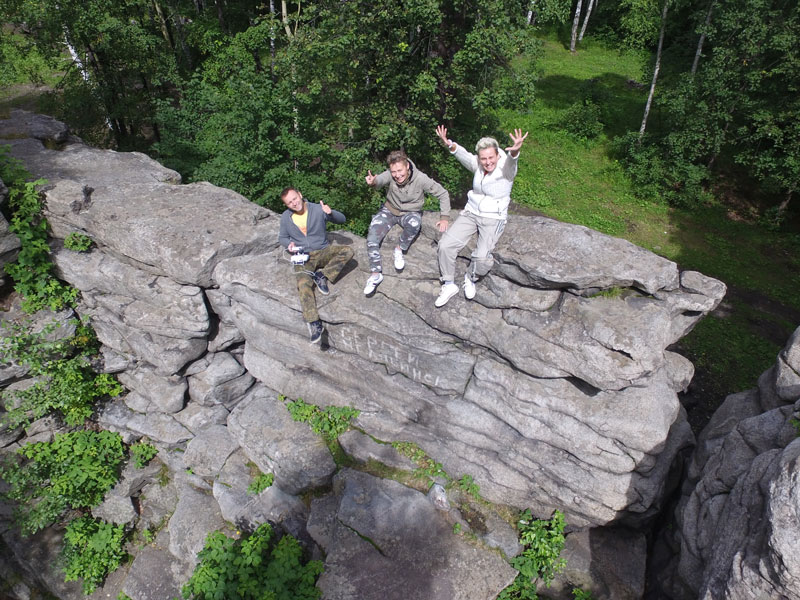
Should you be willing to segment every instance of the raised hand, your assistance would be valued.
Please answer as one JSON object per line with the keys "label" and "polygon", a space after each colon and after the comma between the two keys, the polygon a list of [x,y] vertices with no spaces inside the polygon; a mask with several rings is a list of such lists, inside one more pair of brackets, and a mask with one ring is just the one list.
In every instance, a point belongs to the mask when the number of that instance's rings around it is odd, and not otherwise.
{"label": "raised hand", "polygon": [[447,128],[442,125],[438,125],[436,131],[437,135],[442,141],[448,147],[452,145],[452,141],[448,139],[447,134]]}
{"label": "raised hand", "polygon": [[375,177],[371,172],[371,170],[368,170],[368,175],[364,177],[367,184],[367,185],[372,186],[374,182]]}
{"label": "raised hand", "polygon": [[322,201],[320,201],[320,206],[325,214],[331,215],[332,209]]}
{"label": "raised hand", "polygon": [[529,132],[525,132],[523,136],[521,129],[517,128],[511,133],[509,133],[509,136],[514,144],[504,150],[515,157],[518,153],[523,143]]}

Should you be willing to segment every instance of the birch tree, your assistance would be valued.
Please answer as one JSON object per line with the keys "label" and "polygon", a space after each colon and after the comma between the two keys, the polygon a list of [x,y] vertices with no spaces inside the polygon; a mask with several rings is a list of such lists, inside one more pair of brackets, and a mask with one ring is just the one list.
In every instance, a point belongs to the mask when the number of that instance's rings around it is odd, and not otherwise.
{"label": "birch tree", "polygon": [[706,35],[711,19],[713,8],[714,8],[715,0],[711,0],[706,16],[704,26],[702,29],[699,39],[693,62],[691,69],[691,75],[694,76],[697,70],[699,62],[701,56]]}
{"label": "birch tree", "polygon": [[642,121],[639,132],[639,140],[644,135],[653,98],[660,69],[665,30],[667,19],[669,0],[664,0],[663,10],[661,16],[661,24],[657,49],[653,75],[646,104]]}
{"label": "birch tree", "polygon": [[575,10],[572,29],[570,47],[570,52],[575,53],[577,38],[578,28],[580,19],[582,4],[582,0],[577,0],[577,4]]}
{"label": "birch tree", "polygon": [[588,24],[589,18],[596,3],[596,0],[590,0],[585,17],[584,16],[583,24],[581,28],[580,33],[578,37],[578,42],[582,41]]}

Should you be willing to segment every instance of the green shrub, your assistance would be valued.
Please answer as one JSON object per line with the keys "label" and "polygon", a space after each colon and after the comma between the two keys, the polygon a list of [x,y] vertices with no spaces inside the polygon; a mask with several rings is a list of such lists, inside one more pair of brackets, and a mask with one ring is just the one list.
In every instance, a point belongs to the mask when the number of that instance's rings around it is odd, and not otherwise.
{"label": "green shrub", "polygon": [[231,539],[219,532],[212,533],[207,537],[204,549],[197,555],[200,561],[191,577],[182,590],[183,597],[199,600],[314,600],[322,594],[315,586],[316,578],[324,571],[321,561],[302,562],[302,550],[299,544],[293,537],[286,535],[276,542],[273,538],[273,531],[269,524],[262,524],[250,535],[238,540]]}
{"label": "green shrub", "polygon": [[91,246],[93,242],[89,236],[78,232],[71,232],[64,240],[64,247],[72,251],[83,252],[88,250]]}
{"label": "green shrub", "polygon": [[53,411],[58,411],[68,425],[79,425],[92,414],[94,402],[101,397],[119,395],[124,389],[110,374],[97,374],[92,370],[88,357],[97,353],[96,338],[92,328],[77,321],[72,321],[76,326],[75,334],[71,337],[49,342],[46,337],[59,325],[53,322],[38,333],[31,332],[30,324],[4,323],[3,327],[7,330],[5,337],[0,338],[0,348],[4,357],[0,362],[15,362],[29,368],[29,375],[36,378],[34,385],[26,389],[5,394],[7,413],[2,417],[2,422],[12,428],[26,424]]}
{"label": "green shrub", "polygon": [[273,484],[274,480],[274,474],[270,473],[265,474],[263,473],[259,473],[250,484],[247,489],[248,493],[255,495],[259,494]]}
{"label": "green shrub", "polygon": [[614,140],[614,151],[635,184],[634,191],[640,198],[663,197],[670,205],[689,208],[709,201],[711,196],[703,187],[709,176],[709,171],[704,165],[695,163],[682,157],[680,153],[671,151],[666,141],[656,141],[645,135],[640,139],[637,132],[631,132]]}
{"label": "green shrub", "polygon": [[29,444],[19,449],[0,469],[0,474],[9,487],[3,498],[15,502],[14,517],[24,535],[32,534],[54,523],[67,508],[93,507],[101,502],[105,494],[118,481],[120,465],[124,457],[124,448],[119,434],[106,431],[80,431],[72,433],[57,434],[52,441]]}
{"label": "green shrub", "polygon": [[322,409],[314,405],[306,403],[301,399],[287,403],[287,408],[295,421],[308,423],[314,433],[321,435],[328,441],[335,440],[350,427],[351,420],[358,417],[360,411],[350,407],[329,406]]}
{"label": "green shrub", "polygon": [[603,130],[603,124],[600,120],[600,109],[595,103],[590,100],[586,100],[572,104],[567,110],[561,122],[561,127],[568,132],[579,139],[590,140],[595,138],[601,134]]}
{"label": "green shrub", "polygon": [[82,585],[84,594],[92,594],[97,586],[102,584],[107,575],[117,569],[127,555],[123,548],[125,535],[124,525],[116,525],[87,516],[72,520],[67,526],[64,537],[65,543],[62,555],[65,561],[65,582],[83,580]]}
{"label": "green shrub", "polygon": [[144,442],[140,442],[130,446],[130,453],[131,457],[134,461],[136,468],[143,469],[158,453],[158,449],[151,444]]}
{"label": "green shrub", "polygon": [[3,31],[0,37],[0,80],[6,85],[24,83],[42,84],[51,76],[53,71],[58,69],[57,65],[43,56],[32,41],[19,34]]}
{"label": "green shrub", "polygon": [[20,238],[21,247],[17,260],[5,266],[5,271],[14,281],[16,290],[23,298],[22,306],[24,310],[31,313],[44,308],[56,310],[73,305],[79,291],[53,277],[50,250],[47,241],[47,221],[41,216],[42,202],[36,187],[45,183],[42,179],[31,182],[9,182],[9,204],[12,210],[12,215],[9,229]]}
{"label": "green shrub", "polygon": [[563,514],[557,509],[550,521],[533,520],[530,511],[526,509],[519,520],[520,542],[524,547],[523,553],[511,560],[512,566],[518,570],[519,574],[513,583],[501,592],[497,600],[535,600],[538,579],[548,587],[553,578],[565,565],[566,561],[559,558],[565,542],[563,531],[565,526]]}

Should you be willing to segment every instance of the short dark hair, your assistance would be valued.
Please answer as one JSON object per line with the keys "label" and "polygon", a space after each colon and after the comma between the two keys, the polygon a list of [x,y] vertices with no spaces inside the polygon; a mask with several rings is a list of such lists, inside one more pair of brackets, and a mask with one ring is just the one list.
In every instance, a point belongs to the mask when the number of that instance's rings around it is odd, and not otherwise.
{"label": "short dark hair", "polygon": [[293,186],[287,186],[289,187],[285,187],[282,191],[281,190],[280,197],[283,201],[290,191],[294,191],[298,193],[299,194],[300,193],[298,189]]}
{"label": "short dark hair", "polygon": [[410,161],[404,151],[400,150],[395,150],[388,155],[386,159],[386,163],[390,166],[398,162],[405,162],[407,165]]}

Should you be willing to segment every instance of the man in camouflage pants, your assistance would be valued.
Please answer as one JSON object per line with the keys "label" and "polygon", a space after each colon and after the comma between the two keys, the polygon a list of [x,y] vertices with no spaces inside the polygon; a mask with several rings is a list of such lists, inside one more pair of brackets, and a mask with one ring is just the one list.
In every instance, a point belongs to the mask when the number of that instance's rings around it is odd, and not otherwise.
{"label": "man in camouflage pants", "polygon": [[303,264],[294,264],[294,270],[303,317],[308,325],[311,343],[320,342],[324,328],[317,310],[315,294],[315,286],[324,296],[330,293],[328,282],[336,279],[345,265],[353,256],[352,248],[345,246],[331,246],[327,238],[326,225],[328,221],[339,224],[345,223],[345,215],[322,202],[318,204],[306,201],[297,189],[289,187],[282,191],[281,198],[287,209],[281,216],[280,224],[279,243],[290,252],[305,253],[308,257]]}

